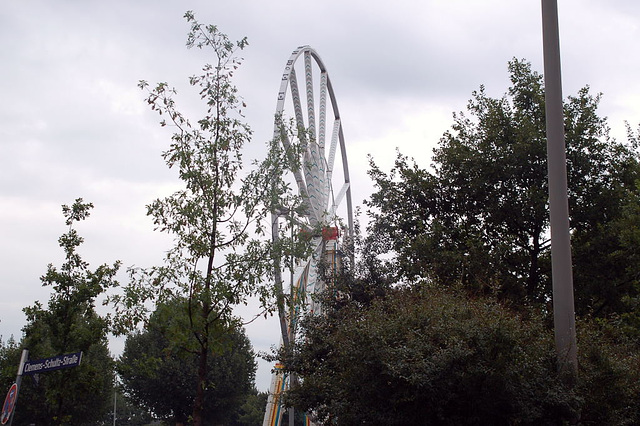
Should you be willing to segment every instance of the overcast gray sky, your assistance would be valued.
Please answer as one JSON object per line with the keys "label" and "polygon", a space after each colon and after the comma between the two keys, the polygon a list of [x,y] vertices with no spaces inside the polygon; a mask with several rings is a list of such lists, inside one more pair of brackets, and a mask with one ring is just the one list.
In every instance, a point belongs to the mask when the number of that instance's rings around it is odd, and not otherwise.
{"label": "overcast gray sky", "polygon": [[[91,218],[77,228],[86,241],[80,251],[93,266],[119,259],[126,265],[150,266],[159,263],[170,240],[153,232],[151,222],[145,215],[145,204],[177,187],[177,179],[164,165],[159,153],[168,146],[170,133],[158,126],[158,117],[148,109],[136,84],[138,80],[166,81],[187,93],[187,77],[196,73],[208,59],[205,51],[189,51],[184,47],[188,27],[182,15],[192,9],[201,23],[214,23],[234,40],[247,36],[250,41],[236,83],[248,106],[246,119],[254,130],[255,156],[271,136],[276,97],[285,63],[295,46],[310,44],[320,55],[328,68],[342,116],[356,206],[373,190],[366,175],[368,153],[387,170],[393,162],[396,147],[425,167],[430,163],[431,151],[452,121],[451,114],[464,109],[472,91],[484,84],[490,96],[501,96],[508,88],[507,61],[514,57],[528,59],[536,70],[542,72],[542,53],[540,0],[398,0],[391,2],[356,0],[327,0],[320,2],[283,0],[135,1],[24,0],[4,3],[0,11],[0,159],[0,336],[19,338],[25,321],[21,309],[39,299],[46,304],[50,289],[41,287],[39,279],[49,262],[59,266],[63,258],[56,239],[66,231],[59,207],[81,197],[96,204]],[[571,95],[588,83],[594,93],[603,92],[600,114],[608,117],[614,137],[625,138],[624,121],[640,124],[640,3],[635,0],[560,0],[559,9],[564,96]],[[266,350],[279,339],[276,322],[258,321],[248,328],[256,350]],[[269,380],[269,367],[261,362],[257,387],[265,391]],[[193,97],[185,97],[184,109],[193,108]],[[113,351],[119,352],[122,342],[114,342]]]}

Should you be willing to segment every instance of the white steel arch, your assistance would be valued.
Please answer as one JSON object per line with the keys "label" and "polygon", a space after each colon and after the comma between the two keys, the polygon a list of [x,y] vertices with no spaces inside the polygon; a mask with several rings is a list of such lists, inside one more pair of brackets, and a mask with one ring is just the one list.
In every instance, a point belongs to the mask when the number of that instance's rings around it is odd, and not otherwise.
{"label": "white steel arch", "polygon": [[[291,272],[291,295],[297,294],[303,311],[319,313],[321,308],[311,296],[315,293],[324,290],[325,283],[318,276],[318,263],[324,258],[331,267],[337,267],[340,234],[349,241],[353,241],[353,217],[350,179],[342,123],[334,91],[326,67],[317,52],[309,46],[300,46],[293,51],[285,66],[277,99],[274,129],[274,140],[280,141],[286,151],[299,152],[291,148],[296,145],[300,151],[299,166],[292,168],[292,178],[306,208],[302,218],[311,228],[322,231],[311,238],[313,252],[310,257],[297,265]],[[280,396],[287,386],[289,378],[282,374],[282,365],[276,364],[272,380],[263,426],[281,426],[282,412]],[[280,325],[283,343],[288,344],[294,337],[293,325],[300,309],[292,308],[289,315],[280,314]],[[276,241],[279,234],[279,219],[284,212],[272,212],[272,235]],[[280,266],[275,266],[276,289],[282,289],[282,271]],[[287,120],[291,120],[296,129],[293,133],[285,131]]]}
{"label": "white steel arch", "polygon": [[[349,230],[353,230],[352,201],[348,165],[341,119],[332,84],[325,66],[316,51],[309,46],[301,46],[293,51],[285,67],[278,95],[276,110],[276,122],[274,126],[274,138],[281,139],[286,148],[290,141],[281,135],[281,125],[278,121],[278,117],[286,117],[286,105],[288,88],[291,92],[291,99],[296,126],[307,131],[309,143],[304,153],[303,171],[295,172],[296,181],[301,196],[306,197],[311,206],[312,212],[310,218],[313,224],[321,223],[331,219],[330,215],[335,215],[339,206],[346,201],[347,220]],[[338,148],[340,152],[343,180],[336,193],[332,193],[333,173]],[[295,64],[301,56],[304,61],[304,95],[300,90]],[[319,80],[314,80],[314,64],[320,72]],[[330,123],[332,127],[331,134],[327,136],[327,127]],[[331,109],[327,110],[328,105]]]}

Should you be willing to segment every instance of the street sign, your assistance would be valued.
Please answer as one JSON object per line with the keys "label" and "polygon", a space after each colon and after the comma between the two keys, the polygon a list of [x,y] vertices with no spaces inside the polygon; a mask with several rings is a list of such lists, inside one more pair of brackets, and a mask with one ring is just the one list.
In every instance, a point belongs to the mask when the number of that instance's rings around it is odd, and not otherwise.
{"label": "street sign", "polygon": [[0,423],[3,425],[7,423],[10,419],[15,406],[16,400],[17,400],[18,388],[15,382],[10,388],[5,399],[0,417]]}
{"label": "street sign", "polygon": [[56,356],[44,359],[26,361],[24,365],[23,374],[34,374],[46,372],[65,368],[76,367],[80,364],[82,357],[82,352],[74,353]]}

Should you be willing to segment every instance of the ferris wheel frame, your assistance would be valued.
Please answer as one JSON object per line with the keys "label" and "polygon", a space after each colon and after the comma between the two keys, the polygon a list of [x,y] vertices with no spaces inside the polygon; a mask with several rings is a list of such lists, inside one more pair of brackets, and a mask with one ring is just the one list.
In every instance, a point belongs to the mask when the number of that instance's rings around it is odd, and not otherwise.
{"label": "ferris wheel frame", "polygon": [[[313,225],[329,225],[326,220],[330,221],[335,218],[339,206],[346,201],[347,238],[353,239],[353,211],[350,180],[346,149],[341,119],[333,87],[326,66],[316,51],[306,44],[295,49],[286,63],[278,94],[274,126],[274,139],[282,141],[285,149],[289,148],[290,142],[282,132],[282,118],[284,114],[288,90],[290,88],[296,127],[307,131],[310,144],[308,151],[313,151],[314,143],[319,149],[318,158],[304,158],[305,163],[319,159],[325,164],[314,164],[324,176],[324,181],[320,182],[318,176],[313,176],[303,167],[293,171],[300,196],[312,207],[308,217]],[[335,194],[332,184],[336,152],[339,148],[343,180],[340,190]],[[296,62],[302,55],[305,69],[304,81],[306,108],[303,108],[300,90],[295,66]],[[319,98],[316,106],[315,87],[313,77],[313,61],[320,71],[319,82]],[[327,117],[333,112],[332,130],[330,136],[328,153],[325,157],[327,136]],[[327,99],[332,109],[327,111]]]}
{"label": "ferris wheel frame", "polygon": [[[311,237],[312,253],[309,258],[299,264],[296,273],[291,268],[291,303],[294,303],[294,292],[298,295],[296,304],[304,304],[310,313],[320,313],[321,307],[309,294],[324,290],[324,284],[318,276],[317,269],[321,258],[329,259],[335,270],[338,260],[338,232],[332,231],[340,213],[345,213],[347,222],[344,236],[352,245],[354,228],[351,188],[345,143],[341,119],[335,95],[326,67],[317,52],[306,44],[295,49],[286,63],[278,95],[274,125],[274,140],[282,143],[285,151],[293,153],[290,137],[296,137],[300,143],[302,161],[299,167],[290,168],[298,188],[298,192],[306,208],[305,216],[310,226],[320,233]],[[281,397],[289,380],[282,371],[282,365],[276,363],[262,426],[279,426],[282,418]],[[282,343],[286,347],[295,337],[295,324],[299,306],[293,307],[287,317],[279,301],[279,315]],[[285,130],[284,115],[289,90],[297,136],[292,136]],[[275,286],[280,301],[283,294],[282,283],[282,267],[277,263],[274,267]],[[301,56],[304,62],[304,96],[301,95],[295,64]],[[278,219],[286,212],[273,211],[272,216],[272,237],[275,244],[279,240],[279,231]],[[342,166],[341,174],[334,175],[334,168],[338,149]],[[327,121],[332,119],[332,126],[327,148]],[[313,79],[315,66],[319,71],[319,79],[316,83]],[[341,185],[337,193],[333,189],[334,180]]]}

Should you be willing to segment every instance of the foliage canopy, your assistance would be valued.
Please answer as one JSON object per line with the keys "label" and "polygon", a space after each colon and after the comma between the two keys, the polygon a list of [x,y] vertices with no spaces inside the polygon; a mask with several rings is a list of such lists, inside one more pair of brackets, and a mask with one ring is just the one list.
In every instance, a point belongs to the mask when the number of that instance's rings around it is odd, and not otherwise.
{"label": "foliage canopy", "polygon": [[143,80],[138,86],[147,92],[147,104],[162,117],[161,125],[173,129],[169,148],[162,154],[168,168],[176,168],[184,187],[170,196],[152,201],[147,210],[158,231],[174,236],[174,245],[167,253],[164,264],[146,269],[131,269],[131,281],[122,294],[112,298],[118,312],[119,331],[125,332],[149,317],[149,301],[161,304],[170,304],[177,300],[185,300],[187,312],[186,332],[169,336],[179,340],[173,343],[186,348],[198,362],[184,364],[197,369],[192,415],[195,426],[205,424],[207,409],[206,397],[210,365],[209,359],[225,339],[223,330],[233,330],[236,322],[234,308],[257,296],[264,312],[271,308],[273,288],[266,284],[273,273],[274,251],[279,250],[265,239],[265,219],[276,201],[285,197],[289,187],[279,180],[287,155],[273,143],[265,161],[244,174],[243,148],[251,139],[252,131],[244,121],[242,111],[245,105],[232,81],[235,72],[242,62],[236,53],[248,45],[246,38],[234,43],[214,25],[204,25],[198,22],[192,12],[186,12],[185,17],[190,26],[186,47],[208,50],[213,53],[214,63],[204,65],[200,73],[189,78],[189,85],[196,89],[205,106],[203,117],[192,121],[178,109],[175,99],[177,91],[164,82],[151,86]]}
{"label": "foliage canopy", "polygon": [[65,253],[65,260],[60,269],[48,264],[47,272],[41,279],[43,286],[50,286],[53,290],[46,309],[38,302],[24,309],[27,321],[20,346],[29,350],[30,359],[39,359],[76,352],[84,352],[80,366],[23,378],[20,394],[20,406],[17,410],[14,421],[16,425],[35,423],[41,425],[81,425],[95,423],[103,418],[110,406],[113,389],[114,363],[108,349],[107,333],[109,329],[109,318],[98,315],[95,309],[96,298],[117,284],[115,277],[121,263],[103,264],[93,271],[76,250],[84,241],[73,227],[75,223],[88,218],[93,205],[78,198],[73,205],[62,208],[69,231],[59,238],[59,244]]}
{"label": "foliage canopy", "polygon": [[[128,336],[123,354],[119,360],[117,369],[127,395],[137,404],[144,406],[151,412],[163,418],[170,419],[177,423],[186,423],[190,416],[196,391],[193,385],[197,378],[198,367],[193,346],[184,334],[189,328],[188,302],[182,299],[169,304],[160,304],[150,318],[146,329]],[[255,358],[250,342],[239,325],[235,324],[229,327],[221,325],[212,331],[210,341],[215,342],[210,348],[205,389],[203,416],[208,424],[229,424],[238,420],[240,408],[252,391],[256,367]]]}
{"label": "foliage canopy", "polygon": [[[423,169],[399,153],[391,173],[385,173],[371,161],[370,175],[377,190],[366,203],[373,220],[369,228],[369,247],[377,254],[392,253],[387,270],[398,280],[420,278],[441,283],[461,282],[469,290],[531,305],[545,305],[551,300],[548,201],[543,81],[541,75],[532,70],[529,63],[515,59],[508,64],[512,85],[502,99],[490,98],[482,87],[474,93],[465,113],[454,114],[453,127],[443,135],[433,157],[433,170]],[[637,293],[637,268],[625,271],[631,250],[626,249],[620,225],[630,211],[624,206],[639,196],[636,183],[640,177],[638,153],[633,144],[620,143],[609,137],[606,120],[596,114],[601,95],[592,95],[586,86],[577,95],[568,97],[564,106],[571,223],[574,251],[576,304],[579,314],[593,313],[603,316],[630,309],[623,300],[626,296]]]}
{"label": "foliage canopy", "polygon": [[550,320],[551,300],[543,78],[524,61],[514,60],[508,63],[512,86],[501,99],[490,98],[482,87],[474,93],[465,113],[454,114],[452,129],[444,134],[435,152],[431,169],[422,168],[400,153],[390,173],[384,173],[372,160],[370,173],[377,190],[366,203],[372,219],[362,245],[359,265],[344,274],[325,295],[323,315],[307,318],[302,324],[302,337],[291,352],[280,352],[287,370],[302,379],[287,395],[287,403],[316,415],[322,424],[561,424],[580,420],[582,424],[633,424],[638,422],[638,299],[640,271],[636,263],[640,171],[636,135],[630,130],[628,144],[610,139],[605,119],[596,114],[601,95],[592,95],[586,86],[564,104],[577,307],[582,318],[578,332],[579,380],[572,388],[558,374]]}

